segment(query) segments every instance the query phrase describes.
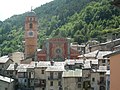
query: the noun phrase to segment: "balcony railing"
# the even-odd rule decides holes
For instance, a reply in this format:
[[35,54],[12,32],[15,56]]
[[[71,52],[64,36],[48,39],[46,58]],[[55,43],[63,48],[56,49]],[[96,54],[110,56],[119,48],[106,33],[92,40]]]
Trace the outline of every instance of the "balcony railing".
[[61,78],[55,77],[48,77],[48,80],[57,80]]
[[98,85],[103,86],[107,85],[106,84],[106,82],[104,81],[98,81]]
[[84,76],[83,81],[90,81],[91,80],[90,77],[85,77]]

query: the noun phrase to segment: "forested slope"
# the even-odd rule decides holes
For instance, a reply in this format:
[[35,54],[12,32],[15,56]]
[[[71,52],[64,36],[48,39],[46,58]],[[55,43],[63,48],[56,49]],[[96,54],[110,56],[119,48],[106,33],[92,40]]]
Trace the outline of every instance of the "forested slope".
[[[88,41],[90,39],[95,38],[101,42],[104,42],[106,39],[107,35],[109,35],[113,34],[113,36],[118,37],[116,38],[120,37],[120,8],[110,5],[109,0],[55,0],[51,2],[43,5],[33,10],[35,11],[38,18],[39,24],[39,45],[37,46],[41,47],[42,43],[46,38],[53,37],[61,36],[64,37],[69,37],[73,39],[71,40],[78,42],[79,44],[84,42],[84,43]],[[17,15],[15,15],[10,18],[9,18],[2,22],[0,20],[0,42],[2,53],[2,54],[6,54],[10,53],[14,51],[24,51],[23,43],[22,42],[24,39],[24,22],[27,12],[23,13],[25,14]]]

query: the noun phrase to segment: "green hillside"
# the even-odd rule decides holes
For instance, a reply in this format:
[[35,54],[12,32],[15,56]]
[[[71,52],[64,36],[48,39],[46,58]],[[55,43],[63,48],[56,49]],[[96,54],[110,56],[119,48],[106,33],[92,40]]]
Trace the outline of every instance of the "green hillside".
[[[33,10],[37,13],[39,24],[39,46],[40,48],[42,43],[46,38],[59,36],[66,37],[71,37],[73,41],[77,41],[79,44],[87,41],[92,38],[95,38],[100,41],[103,42],[106,40],[107,35],[112,34],[116,37],[120,37],[120,12],[120,8],[115,7],[111,5],[110,6],[109,0],[55,0],[51,2],[41,6]],[[24,40],[23,35],[24,37],[24,22],[27,11],[26,13],[19,15],[15,15],[10,18],[9,18],[2,22],[0,20],[0,41],[2,54],[6,54],[10,53],[14,51],[24,51],[24,49],[22,41]]]

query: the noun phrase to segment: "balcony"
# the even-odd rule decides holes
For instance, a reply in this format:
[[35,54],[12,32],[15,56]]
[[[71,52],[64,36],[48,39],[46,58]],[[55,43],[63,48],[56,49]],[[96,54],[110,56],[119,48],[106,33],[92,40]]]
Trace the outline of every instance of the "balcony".
[[91,80],[90,77],[83,77],[83,81],[90,81]]
[[39,81],[34,83],[35,87],[46,87],[46,82],[43,80],[39,80]]
[[98,81],[98,85],[103,86],[107,85],[106,84],[106,82],[104,81]]
[[61,78],[55,77],[48,77],[48,80],[59,80]]

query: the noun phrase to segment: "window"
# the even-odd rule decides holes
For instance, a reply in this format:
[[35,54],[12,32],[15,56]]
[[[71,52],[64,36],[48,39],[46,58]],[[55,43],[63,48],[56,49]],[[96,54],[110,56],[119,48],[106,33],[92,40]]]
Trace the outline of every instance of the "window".
[[5,88],[5,90],[8,90],[8,88]]
[[31,29],[33,28],[33,24],[31,22],[29,25],[30,30]]
[[13,74],[12,70],[11,72],[10,70],[10,74]]
[[26,82],[26,79],[23,81]]
[[27,73],[29,74],[28,77],[31,78],[31,72]]
[[102,60],[102,63],[105,63],[105,60]]
[[17,71],[15,71],[15,75],[17,75]]
[[78,88],[81,88],[81,84],[78,84]]
[[104,72],[100,72],[100,75],[104,75]]
[[42,90],[45,90],[45,88],[42,88]]
[[93,83],[95,80],[95,78],[92,78]]
[[79,65],[80,69],[82,69],[82,65]]
[[51,81],[50,84],[50,86],[53,86],[53,81]]
[[110,60],[108,60],[108,64],[110,65]]
[[105,87],[104,86],[100,86],[100,90],[105,90]]
[[44,70],[41,70],[42,74],[44,74]]
[[58,81],[58,86],[61,86],[61,81]]
[[78,79],[78,82],[81,82],[82,81],[80,76]]
[[59,90],[62,90],[62,87],[60,85]]
[[58,78],[61,79],[62,77],[62,73],[60,71],[58,74]]
[[103,66],[106,66],[106,64],[103,64]]
[[53,79],[53,72],[50,72],[50,78]]
[[100,81],[104,81],[105,80],[104,77],[100,77]]
[[110,70],[110,65],[108,65],[107,68],[107,70]]
[[28,18],[30,19],[31,22],[32,20],[32,18]]

